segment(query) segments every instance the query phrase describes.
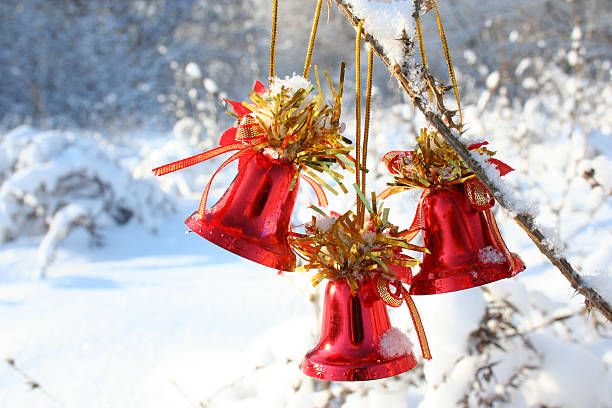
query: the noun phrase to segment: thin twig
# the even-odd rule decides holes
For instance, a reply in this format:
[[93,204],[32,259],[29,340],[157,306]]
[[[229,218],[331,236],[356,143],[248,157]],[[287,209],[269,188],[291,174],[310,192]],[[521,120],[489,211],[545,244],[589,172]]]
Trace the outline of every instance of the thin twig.
[[[427,108],[428,106],[420,91],[414,89],[406,74],[386,56],[380,43],[367,31],[363,30],[363,36],[390,71],[410,98],[414,106],[418,108],[425,116],[427,120],[443,137],[493,195],[502,207],[509,209],[513,207],[506,196],[500,192],[493,180],[489,178],[479,163],[473,159],[465,145],[453,135],[449,127],[444,124],[443,114],[448,121],[451,127],[457,127],[452,120],[452,112],[444,107],[442,95],[444,90],[435,85],[439,83],[426,69],[422,74],[424,81],[434,93],[435,99],[441,114],[435,113]],[[515,213],[511,211],[513,219],[527,234],[538,248],[563,275],[575,290],[586,298],[585,302],[588,309],[595,307],[612,323],[612,305],[595,290],[587,284],[564,256],[557,255],[555,249],[546,243],[546,237],[531,215],[524,213]],[[357,27],[359,20],[353,13],[349,5],[344,0],[335,0],[338,6],[353,26]]]
[[195,403],[180,385],[174,380],[170,381],[175,387],[177,390],[185,400],[190,405],[194,408],[200,408],[204,405],[199,405]]
[[570,318],[578,315],[584,312],[584,309],[580,309],[582,310],[567,313],[560,315],[554,316],[547,320],[529,328],[522,331],[521,332],[522,335],[534,332],[558,322],[561,322]]
[[15,360],[12,358],[6,358],[5,360],[7,364],[13,368],[17,372],[26,380],[26,383],[30,390],[38,390],[54,402],[64,407],[67,405],[52,394],[37,381],[27,374],[24,370],[17,366]]

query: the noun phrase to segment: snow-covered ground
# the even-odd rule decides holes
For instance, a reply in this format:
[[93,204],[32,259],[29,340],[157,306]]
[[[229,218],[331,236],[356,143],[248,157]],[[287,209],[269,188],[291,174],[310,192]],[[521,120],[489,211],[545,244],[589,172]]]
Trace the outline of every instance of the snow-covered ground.
[[[278,275],[275,271],[237,258],[194,234],[186,234],[180,213],[163,221],[156,235],[136,224],[108,229],[106,246],[90,249],[84,232],[77,230],[61,243],[55,262],[49,267],[44,281],[35,279],[37,242],[25,239],[1,246],[2,271],[0,287],[0,353],[0,399],[2,407],[191,407],[205,401],[220,407],[323,407],[334,391],[316,390],[317,384],[300,373],[298,362],[313,343],[316,330],[314,309],[306,298],[306,280],[298,276]],[[471,315],[485,304],[479,288],[456,294],[415,298],[424,320],[434,356],[429,369],[443,372],[447,354],[463,349],[464,337],[478,324]],[[523,241],[516,247],[530,267],[513,281],[491,284],[495,290],[522,293],[527,289],[537,291],[566,310],[577,310],[581,299],[573,298],[567,282],[546,264],[526,240],[514,238],[509,242]],[[422,399],[426,389],[388,380],[385,389],[369,384],[370,392],[349,394],[344,407],[414,406]],[[552,352],[561,373],[576,380],[582,365],[600,367],[595,362],[566,359],[562,347]],[[409,316],[404,308],[390,311],[394,324],[407,329]],[[603,360],[612,365],[612,343],[602,340],[596,348]],[[587,381],[611,383],[609,372],[594,373]],[[552,379],[543,378],[543,385],[556,383],[557,368]],[[592,352],[583,351],[587,359],[599,358]],[[41,386],[34,390],[28,383],[31,379]],[[574,385],[579,394],[585,379]],[[610,405],[567,404],[586,407]],[[187,214],[191,208],[187,204],[181,208]],[[3,359],[13,359],[17,369]],[[446,350],[454,342],[456,350]]]
[[[106,246],[90,249],[83,232],[76,231],[63,241],[56,260],[48,270],[46,280],[37,280],[35,275],[37,242],[23,240],[3,246],[0,251],[2,266],[0,289],[0,349],[3,360],[0,364],[0,405],[4,407],[64,406],[71,407],[190,407],[189,400],[204,401],[223,385],[236,379],[261,362],[259,358],[273,358],[250,351],[257,339],[284,322],[311,321],[313,313],[301,290],[275,271],[235,257],[194,234],[185,235],[181,216],[174,216],[161,223],[159,234],[152,234],[136,224],[108,231]],[[306,324],[285,331],[276,342],[287,342],[298,350],[308,345],[311,328]],[[42,387],[33,391],[23,376],[3,359],[10,359]]]

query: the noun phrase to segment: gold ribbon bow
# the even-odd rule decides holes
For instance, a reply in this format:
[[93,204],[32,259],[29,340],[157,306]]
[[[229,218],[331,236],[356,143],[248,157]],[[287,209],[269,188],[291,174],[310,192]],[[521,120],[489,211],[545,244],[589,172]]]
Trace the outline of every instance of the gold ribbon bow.
[[[422,352],[423,357],[428,360],[432,358],[422,322],[416,306],[408,291],[399,280],[392,281],[380,276],[377,278],[377,287],[380,298],[388,305],[392,307],[398,307],[405,302],[410,312],[417,334]],[[392,286],[396,290],[394,291],[390,290]]]
[[474,176],[464,182],[465,195],[470,204],[475,210],[484,212],[488,232],[492,240],[496,243],[498,248],[501,249],[510,266],[510,271],[515,271],[516,267],[516,260],[507,247],[502,237],[495,219],[494,215],[491,210],[495,203],[495,199],[490,193],[484,184]]

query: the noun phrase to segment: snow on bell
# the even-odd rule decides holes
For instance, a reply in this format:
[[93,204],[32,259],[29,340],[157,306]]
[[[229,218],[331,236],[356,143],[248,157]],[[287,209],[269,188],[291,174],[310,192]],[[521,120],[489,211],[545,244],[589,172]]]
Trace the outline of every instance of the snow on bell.
[[[250,260],[269,267],[285,271],[293,271],[295,267],[295,256],[287,242],[290,221],[298,190],[298,180],[295,166],[288,160],[272,158],[258,150],[244,164],[228,189],[219,201],[209,209],[205,210],[202,217],[197,210],[185,222],[190,229],[211,242],[231,252]],[[295,177],[295,185],[290,188]]]
[[426,190],[420,201],[420,213],[424,244],[429,250],[431,254],[424,254],[420,272],[414,277],[409,294],[417,295],[440,294],[479,286],[513,276],[526,268],[518,255],[510,253],[505,244],[497,227],[491,208],[494,204],[494,199],[477,179],[473,178],[463,183]]
[[318,379],[332,381],[357,381],[378,379],[392,376],[408,371],[417,365],[409,339],[398,329],[391,327],[385,304],[378,295],[374,279],[367,278],[360,282],[357,290],[353,294],[345,278],[328,282],[324,300],[322,326],[319,340],[316,346],[307,353],[302,364],[302,371],[307,375]]

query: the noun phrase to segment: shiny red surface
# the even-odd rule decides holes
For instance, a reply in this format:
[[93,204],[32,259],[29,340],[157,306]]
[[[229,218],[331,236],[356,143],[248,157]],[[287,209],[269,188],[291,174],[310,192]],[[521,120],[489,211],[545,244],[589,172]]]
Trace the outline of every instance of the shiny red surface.
[[421,203],[424,244],[432,253],[424,255],[420,271],[414,278],[409,292],[414,295],[440,294],[479,286],[513,276],[525,268],[518,255],[512,254],[517,265],[513,270],[508,261],[498,264],[484,263],[479,260],[478,253],[483,248],[491,246],[504,253],[491,235],[483,212],[475,210],[466,199],[463,184],[435,189],[423,198]]
[[315,347],[307,353],[302,364],[302,370],[305,374],[318,379],[332,381],[357,381],[378,379],[393,376],[411,369],[417,364],[413,353],[394,358],[383,357],[378,350],[380,336],[391,327],[385,303],[378,297],[374,281],[370,279],[363,282],[355,294],[351,294],[350,288],[345,279],[340,280],[329,282],[325,293],[321,333],[319,341]]
[[293,271],[295,267],[295,256],[289,246],[287,239],[291,217],[299,186],[299,178],[292,191],[289,190],[297,168],[288,160],[276,160],[257,152],[245,163],[226,192],[216,204],[205,212],[202,220],[195,211],[185,222],[189,228],[211,242],[227,250],[252,261],[283,271]]

